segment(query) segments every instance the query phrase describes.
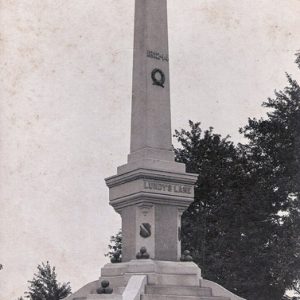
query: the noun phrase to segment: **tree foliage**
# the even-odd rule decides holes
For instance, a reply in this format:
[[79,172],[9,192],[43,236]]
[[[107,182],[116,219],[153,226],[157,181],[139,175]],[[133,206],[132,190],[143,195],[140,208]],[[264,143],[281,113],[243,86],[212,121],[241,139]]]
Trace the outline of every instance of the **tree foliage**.
[[183,147],[175,149],[176,159],[186,164],[188,172],[200,174],[195,189],[195,200],[183,215],[182,222],[182,230],[183,236],[182,243],[183,249],[191,250],[195,261],[202,269],[204,277],[222,284],[234,292],[239,292],[247,287],[248,281],[240,282],[239,278],[245,267],[241,262],[246,260],[247,248],[247,235],[245,224],[249,218],[249,211],[256,209],[255,205],[249,205],[246,200],[247,191],[246,186],[249,179],[245,171],[245,160],[233,143],[219,135],[214,133],[212,128],[203,132],[200,127],[200,123],[189,122],[190,130],[176,131],[175,136]]
[[70,283],[58,283],[55,268],[50,266],[49,261],[45,264],[43,263],[37,267],[38,271],[34,276],[32,280],[28,281],[29,285],[28,290],[25,294],[25,298],[33,300],[57,300],[62,299],[66,297],[71,294],[71,290]]
[[275,92],[275,99],[269,99],[263,104],[268,110],[267,119],[249,119],[246,126],[240,130],[249,141],[245,144],[235,145],[226,138],[214,133],[212,128],[203,132],[199,123],[189,122],[190,130],[175,131],[175,136],[182,147],[175,149],[177,161],[187,164],[187,171],[200,174],[195,189],[195,200],[184,214],[182,222],[183,247],[192,251],[195,260],[202,269],[205,277],[222,284],[232,291],[250,300],[280,300],[287,289],[295,287],[300,278],[300,242],[299,238],[300,226],[299,173],[300,137],[300,89],[297,82],[287,75],[289,85],[283,91]]
[[300,68],[300,49],[296,54],[296,60],[295,61],[299,68]]
[[109,252],[104,255],[110,258],[110,259],[114,259],[116,256],[121,262],[122,256],[122,233],[121,228],[116,235],[111,236],[110,240],[110,244],[108,245],[109,251]]
[[300,200],[299,198],[300,190],[300,89],[299,84],[288,75],[287,76],[289,85],[282,91],[275,91],[275,99],[270,98],[262,104],[269,110],[267,119],[255,120],[257,119],[249,119],[248,124],[241,131],[250,142],[243,147],[253,168],[252,175],[256,180],[254,188],[258,188],[265,192],[259,199],[268,199],[269,207],[266,211],[269,215],[270,223],[274,228],[268,237],[269,251],[272,259],[267,267],[269,279],[267,283],[275,290],[273,286],[274,284],[280,295],[280,291],[284,291],[288,288],[294,288],[300,278],[300,242],[299,238],[300,226]]

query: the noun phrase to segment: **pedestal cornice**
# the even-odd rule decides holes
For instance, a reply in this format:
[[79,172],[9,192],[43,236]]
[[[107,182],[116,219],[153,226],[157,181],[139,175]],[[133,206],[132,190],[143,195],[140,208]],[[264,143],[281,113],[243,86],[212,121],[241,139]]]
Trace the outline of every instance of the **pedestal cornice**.
[[139,168],[128,172],[127,173],[119,174],[109,177],[105,179],[106,183],[109,188],[135,180],[142,178],[145,179],[152,179],[166,181],[175,181],[179,183],[188,184],[195,184],[196,180],[197,180],[198,174],[188,173],[181,173],[169,171],[143,168]]
[[194,185],[197,179],[197,174],[179,173],[158,170],[144,169],[138,169],[122,174],[113,176],[106,179],[106,183],[110,190],[109,196],[110,204],[119,212],[123,207],[145,203],[158,204],[176,206],[182,208],[187,208],[194,198]]

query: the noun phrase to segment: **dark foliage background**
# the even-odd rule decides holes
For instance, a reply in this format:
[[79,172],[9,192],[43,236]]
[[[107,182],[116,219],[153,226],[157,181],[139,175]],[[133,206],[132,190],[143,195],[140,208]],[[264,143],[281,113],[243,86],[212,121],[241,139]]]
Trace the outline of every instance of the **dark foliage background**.
[[[182,222],[183,240],[183,249],[191,250],[195,261],[201,268],[205,277],[221,284],[233,292],[250,300],[274,300],[289,299],[284,295],[287,289],[297,290],[300,274],[300,201],[299,197],[300,173],[299,157],[300,153],[300,86],[287,74],[288,86],[281,91],[275,91],[275,96],[262,104],[267,110],[267,119],[249,119],[247,125],[239,130],[247,140],[245,144],[233,145],[228,136],[224,138],[214,132],[212,128],[203,131],[198,123],[189,122],[189,129],[176,131],[175,136],[180,144],[175,150],[177,161],[185,163],[189,172],[199,174],[195,192],[195,200],[184,214]],[[300,62],[298,54],[296,63]]]

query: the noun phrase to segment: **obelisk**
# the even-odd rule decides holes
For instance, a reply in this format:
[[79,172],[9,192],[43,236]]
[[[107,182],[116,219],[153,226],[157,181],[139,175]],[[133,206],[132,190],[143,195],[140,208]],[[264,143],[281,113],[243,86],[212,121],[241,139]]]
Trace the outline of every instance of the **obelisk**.
[[146,247],[151,259],[177,261],[181,254],[180,232],[181,228],[181,215],[193,200],[194,194],[194,184],[198,175],[185,173],[185,165],[174,161],[174,154],[172,150],[171,133],[170,91],[168,40],[167,7],[167,0],[135,0],[135,7],[132,98],[131,134],[130,153],[128,157],[128,163],[118,168],[117,175],[106,179],[107,184],[110,189],[110,203],[122,218],[123,248],[122,261],[125,262],[135,259],[137,253],[141,247]]
[[[127,164],[119,167],[116,175],[106,179],[109,190],[109,200],[114,209],[122,216],[122,262],[115,260],[101,268],[101,277],[97,280],[89,283],[65,300],[109,300],[147,300],[176,299],[180,300],[196,299],[245,300],[235,295],[216,284],[202,278],[200,268],[183,254],[182,262],[178,261],[181,255],[181,215],[193,200],[194,196],[194,186],[198,175],[185,173],[185,164],[175,163],[171,140],[170,89],[167,20],[167,0],[135,0],[135,15],[132,104],[131,145]],[[108,285],[110,291],[114,294],[107,294]],[[147,255],[144,250],[140,251],[142,247],[147,249]]]
[[131,134],[131,149],[130,159],[134,160],[136,156],[150,157],[154,158],[172,160],[174,156],[171,150],[171,128],[170,105],[169,63],[168,44],[167,5],[166,0],[137,0],[135,4],[134,50],[133,65],[132,115]]

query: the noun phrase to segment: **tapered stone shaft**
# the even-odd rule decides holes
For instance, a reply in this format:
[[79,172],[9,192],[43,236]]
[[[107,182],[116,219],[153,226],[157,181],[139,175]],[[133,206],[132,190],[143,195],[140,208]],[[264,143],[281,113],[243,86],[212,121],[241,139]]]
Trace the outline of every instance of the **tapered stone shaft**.
[[198,175],[185,173],[185,164],[175,162],[171,141],[170,91],[169,74],[168,34],[167,17],[167,0],[135,0],[135,9],[132,103],[131,144],[127,164],[119,167],[116,175],[105,180],[110,190],[110,203],[122,218],[122,261],[134,260],[141,247],[146,247],[150,258],[158,260],[179,260],[181,253],[181,216],[183,212],[193,200],[194,194],[194,184]]
[[135,0],[135,7],[134,46],[133,69],[132,110],[130,159],[145,157],[169,160],[174,160],[174,156],[171,150],[171,128],[170,105],[169,64],[168,41],[167,8],[167,0]]

